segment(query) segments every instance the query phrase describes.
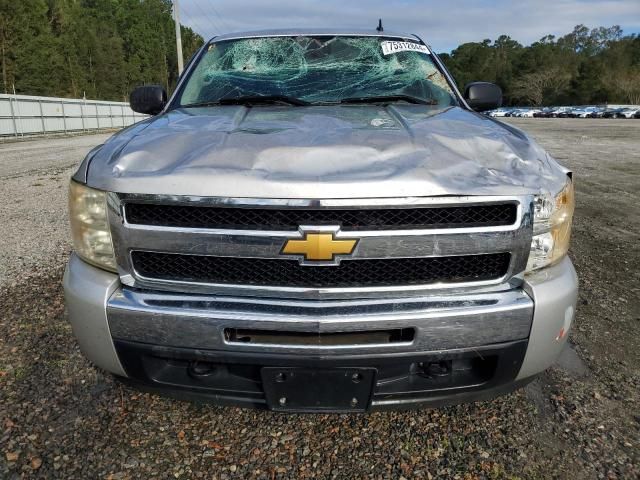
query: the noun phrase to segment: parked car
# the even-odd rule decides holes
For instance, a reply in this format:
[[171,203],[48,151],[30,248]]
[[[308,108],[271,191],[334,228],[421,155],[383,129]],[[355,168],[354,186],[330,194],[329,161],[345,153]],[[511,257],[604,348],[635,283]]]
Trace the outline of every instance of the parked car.
[[592,114],[596,111],[597,111],[597,107],[579,107],[581,108],[577,108],[570,110],[569,115],[570,117],[575,118],[590,118]]
[[608,109],[603,113],[602,118],[611,118],[615,119],[624,117],[623,113],[624,108],[616,108],[612,109]]
[[81,349],[94,364],[133,385],[181,397],[287,412],[363,411],[424,406],[489,398],[525,385],[553,363],[565,346],[574,318],[578,284],[568,251],[574,204],[573,176],[522,131],[474,112],[500,107],[502,93],[498,86],[483,82],[470,83],[460,95],[440,59],[416,35],[373,31],[300,30],[296,29],[220,35],[204,44],[186,68],[169,100],[163,86],[147,84],[132,91],[130,107],[151,117],[121,131],[89,153],[71,179],[69,204],[74,250],[63,278],[68,316]]
[[537,118],[548,118],[553,108],[549,107],[544,107],[544,108],[536,112],[534,112],[533,116]]
[[636,119],[639,119],[640,117],[640,109],[636,111],[633,117]]
[[523,109],[513,109],[504,116],[509,117],[519,117],[527,110]]
[[588,116],[590,118],[601,118],[604,113],[606,110],[607,109],[600,107],[598,107],[592,111]]
[[556,107],[550,111],[549,116],[553,118],[558,118],[562,116],[566,117],[568,114],[569,109],[570,111],[570,107]]
[[624,118],[629,119],[634,118],[634,116],[639,110],[640,112],[640,108],[632,107],[631,107],[623,109],[620,113],[620,115]]
[[511,109],[505,108],[500,108],[492,110],[488,113],[489,116],[494,117],[504,117],[507,113],[511,112]]
[[527,109],[529,110],[522,111],[520,115],[519,116],[521,117],[528,118],[532,118],[536,115],[535,114],[541,111],[540,109]]

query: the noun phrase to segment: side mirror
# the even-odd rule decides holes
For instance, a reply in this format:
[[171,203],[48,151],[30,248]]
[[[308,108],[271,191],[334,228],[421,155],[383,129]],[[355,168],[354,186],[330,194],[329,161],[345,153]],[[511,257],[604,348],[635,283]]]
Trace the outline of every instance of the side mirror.
[[485,111],[500,107],[502,104],[502,91],[500,87],[494,84],[486,82],[473,82],[466,85],[464,91],[464,97],[469,106],[476,111]]
[[162,111],[167,101],[167,94],[164,88],[160,85],[148,85],[137,87],[130,93],[130,103],[131,109],[138,113],[155,115]]

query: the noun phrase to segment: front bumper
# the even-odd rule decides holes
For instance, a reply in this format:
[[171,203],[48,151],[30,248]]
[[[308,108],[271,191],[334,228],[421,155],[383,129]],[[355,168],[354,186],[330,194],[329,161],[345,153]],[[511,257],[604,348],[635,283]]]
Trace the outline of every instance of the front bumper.
[[303,301],[236,298],[148,292],[121,287],[117,276],[97,269],[72,256],[64,280],[69,317],[83,353],[97,365],[142,386],[180,396],[212,400],[217,403],[261,407],[268,407],[260,372],[265,366],[327,369],[348,368],[375,368],[375,379],[367,409],[394,408],[451,403],[490,397],[517,387],[549,366],[561,351],[574,316],[578,280],[568,259],[529,278],[523,288],[493,293],[384,299]]

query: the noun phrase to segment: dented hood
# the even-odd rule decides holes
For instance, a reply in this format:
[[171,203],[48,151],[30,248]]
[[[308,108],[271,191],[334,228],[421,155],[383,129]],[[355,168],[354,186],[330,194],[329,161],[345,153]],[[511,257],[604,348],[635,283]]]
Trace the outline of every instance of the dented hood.
[[178,109],[125,129],[92,153],[87,168],[87,183],[91,186],[110,191],[129,193],[230,197],[285,198],[353,198],[455,195],[514,195],[547,191],[554,193],[563,188],[565,170],[521,131],[484,116],[456,107],[443,109],[421,105],[378,106],[374,105],[300,107],[272,106],[248,108],[242,106]]

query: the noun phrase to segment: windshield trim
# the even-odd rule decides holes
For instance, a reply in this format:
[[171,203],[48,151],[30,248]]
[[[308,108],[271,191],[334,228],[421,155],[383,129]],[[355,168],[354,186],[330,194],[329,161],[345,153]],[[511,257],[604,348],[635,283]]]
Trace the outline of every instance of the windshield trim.
[[376,37],[400,40],[409,40],[427,47],[430,53],[426,54],[431,58],[435,67],[444,77],[452,91],[458,106],[471,110],[463,98],[453,78],[432,48],[428,45],[417,35],[404,35],[380,32],[373,33],[369,32],[330,33],[326,30],[321,33],[314,34],[301,30],[300,33],[293,31],[280,32],[267,30],[262,34],[258,32],[249,32],[230,37],[229,34],[214,37],[204,44],[197,53],[193,56],[191,61],[180,77],[177,85],[161,114],[184,107],[178,102],[196,67],[202,60],[210,45],[223,42],[237,40],[255,38],[271,38],[313,35],[319,37]]

